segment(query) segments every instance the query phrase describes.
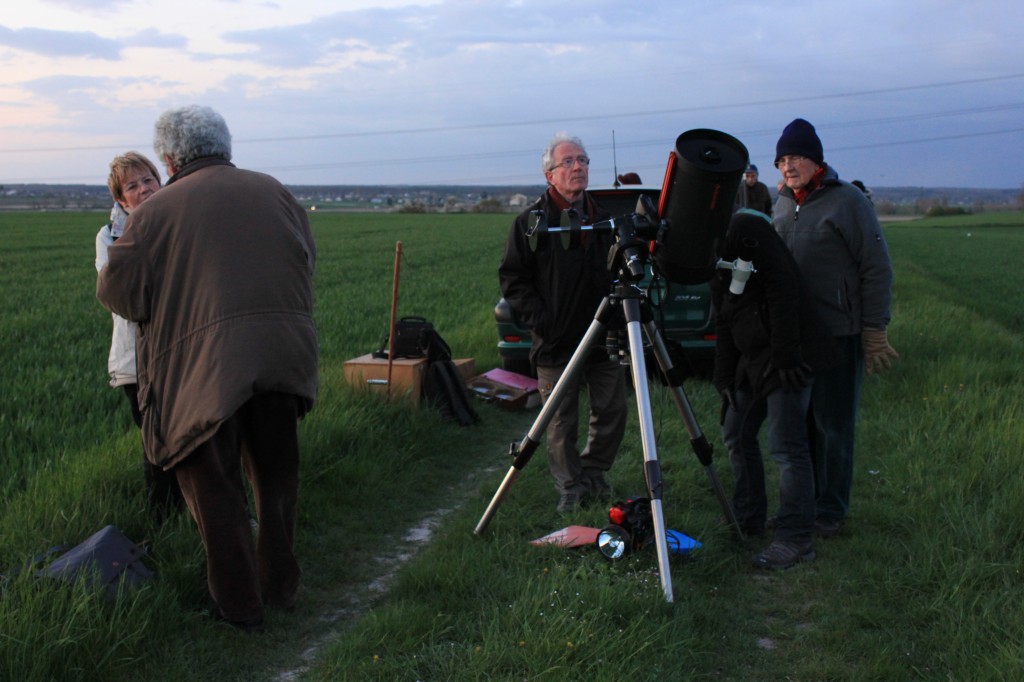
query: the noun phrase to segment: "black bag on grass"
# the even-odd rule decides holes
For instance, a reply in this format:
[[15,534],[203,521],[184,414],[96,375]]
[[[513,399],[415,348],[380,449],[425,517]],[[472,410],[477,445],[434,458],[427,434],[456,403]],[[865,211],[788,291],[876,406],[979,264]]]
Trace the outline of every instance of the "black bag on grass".
[[113,525],[108,525],[75,547],[56,547],[37,557],[29,565],[30,569],[57,553],[59,556],[34,572],[38,578],[70,583],[81,579],[89,586],[104,587],[107,597],[114,598],[120,586],[133,587],[141,585],[154,579],[156,574],[142,563],[142,557],[148,552],[145,547],[132,541]]
[[479,416],[472,407],[464,381],[454,363],[450,359],[440,360],[429,362],[423,388],[424,397],[429,404],[440,411],[443,416],[464,426],[471,425],[479,421]]
[[452,359],[450,347],[436,331],[432,328],[422,334],[424,353],[428,362],[423,388],[423,396],[427,403],[437,409],[447,418],[464,426],[475,424],[480,418],[473,408],[463,379]]
[[[408,316],[396,321],[393,349],[393,358],[425,358],[427,362],[422,391],[422,396],[428,404],[437,409],[447,418],[462,425],[470,425],[480,420],[472,406],[463,380],[452,360],[452,353],[448,344],[424,317]],[[386,338],[378,351],[372,355],[378,358],[388,358],[388,353],[385,349],[387,342]]]

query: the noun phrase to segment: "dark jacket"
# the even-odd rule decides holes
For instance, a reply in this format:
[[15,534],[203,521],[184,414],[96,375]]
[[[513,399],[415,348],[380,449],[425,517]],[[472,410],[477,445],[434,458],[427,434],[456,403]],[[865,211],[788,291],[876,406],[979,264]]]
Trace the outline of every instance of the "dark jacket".
[[[526,235],[532,210],[545,211],[549,225],[556,226],[560,224],[563,199],[550,188],[539,200],[516,218],[510,230],[499,270],[499,282],[502,293],[519,320],[530,329],[532,336],[531,360],[538,366],[557,366],[567,362],[582,340],[603,297],[610,293],[614,278],[607,268],[608,254],[615,241],[611,232],[587,232],[575,235],[568,249],[564,248],[560,234],[539,235],[534,249]],[[584,216],[580,224],[587,225],[611,216],[585,194]]]
[[819,313],[835,336],[859,334],[865,326],[884,330],[891,318],[891,292],[893,276],[887,245],[873,205],[863,192],[851,184],[841,181],[833,168],[827,166],[822,185],[810,193],[801,205],[797,205],[793,192],[786,186],[780,191],[773,215],[774,226],[792,252],[804,278],[816,299]]
[[168,468],[188,456],[255,394],[278,391],[304,398],[306,410],[312,406],[318,387],[318,344],[312,316],[315,247],[306,215],[286,188],[269,176],[238,169],[225,160],[206,158],[189,164],[169,180],[167,185],[132,212],[123,236],[108,249],[109,262],[98,275],[97,297],[109,310],[140,324],[137,339],[139,394],[146,455],[152,463]]
[[752,186],[748,186],[745,181],[741,180],[736,199],[735,209],[746,208],[754,209],[770,216],[772,215],[772,199],[768,187],[762,182],[758,181]]
[[779,386],[778,370],[795,369],[805,363],[811,371],[833,365],[839,358],[839,352],[833,338],[815,312],[814,303],[801,278],[795,261],[785,244],[768,221],[759,216],[741,213],[734,216],[726,235],[721,257],[730,262],[739,257],[754,264],[755,269],[740,295],[729,293],[732,271],[720,268],[710,283],[716,311],[716,349],[714,383],[719,390],[745,388],[755,393],[768,393]]

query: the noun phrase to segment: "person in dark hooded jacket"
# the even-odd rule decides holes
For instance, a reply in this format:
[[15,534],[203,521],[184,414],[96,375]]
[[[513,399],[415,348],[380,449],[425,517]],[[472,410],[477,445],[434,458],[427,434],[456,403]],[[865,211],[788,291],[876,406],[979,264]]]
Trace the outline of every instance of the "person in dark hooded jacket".
[[779,570],[816,558],[812,540],[815,518],[814,478],[806,423],[814,371],[833,363],[836,351],[830,336],[814,312],[813,302],[802,282],[795,260],[765,214],[744,208],[732,217],[722,249],[721,259],[734,265],[732,271],[721,267],[710,285],[717,314],[714,383],[723,398],[722,427],[734,477],[733,508],[741,528],[749,535],[763,535],[767,519],[767,500],[763,460],[759,440],[760,429],[766,422],[769,452],[780,468],[779,509],[770,545],[752,558],[755,566]]

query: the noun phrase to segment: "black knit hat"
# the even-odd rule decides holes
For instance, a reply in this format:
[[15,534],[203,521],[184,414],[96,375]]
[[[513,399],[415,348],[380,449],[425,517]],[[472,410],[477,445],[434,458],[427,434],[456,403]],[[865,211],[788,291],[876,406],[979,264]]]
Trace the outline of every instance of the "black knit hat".
[[820,166],[824,165],[822,144],[812,124],[798,117],[785,127],[777,144],[775,161],[776,165],[781,157],[789,155],[798,155],[807,157]]

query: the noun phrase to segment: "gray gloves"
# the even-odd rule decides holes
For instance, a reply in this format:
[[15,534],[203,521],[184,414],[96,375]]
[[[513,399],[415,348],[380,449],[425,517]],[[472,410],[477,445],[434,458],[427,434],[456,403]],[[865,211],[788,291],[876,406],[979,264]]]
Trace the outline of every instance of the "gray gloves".
[[898,353],[889,345],[886,330],[880,329],[864,328],[861,333],[865,367],[866,374],[880,373],[883,369],[891,368],[891,360],[899,357]]

